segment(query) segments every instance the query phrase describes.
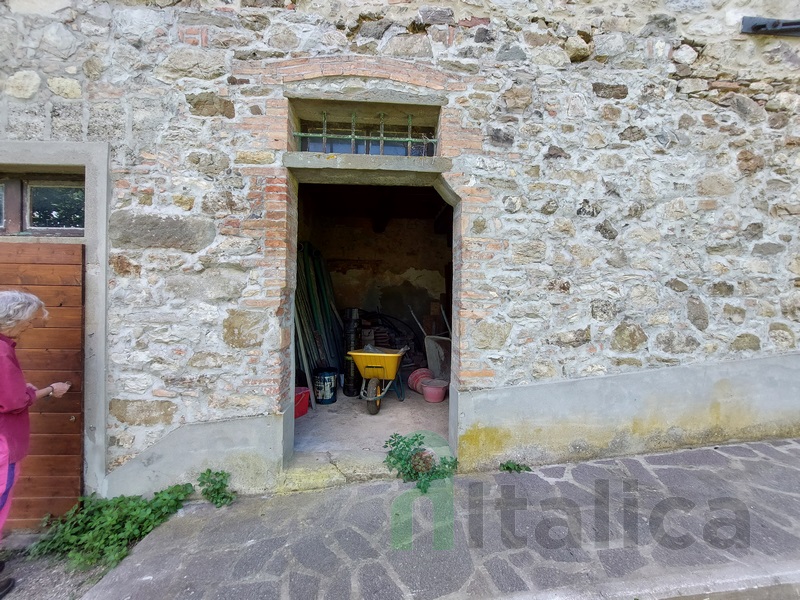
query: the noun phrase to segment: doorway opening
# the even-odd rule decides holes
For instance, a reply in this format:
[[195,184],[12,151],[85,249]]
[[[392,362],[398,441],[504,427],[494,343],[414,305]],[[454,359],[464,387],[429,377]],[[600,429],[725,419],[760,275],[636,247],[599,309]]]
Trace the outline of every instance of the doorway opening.
[[[316,459],[336,464],[346,477],[380,473],[385,452],[383,445],[393,432],[407,435],[420,430],[434,431],[447,440],[449,421],[449,397],[437,403],[429,388],[423,397],[422,380],[449,378],[452,312],[453,208],[431,187],[356,185],[300,183],[298,193],[298,287],[295,303],[295,385],[317,391],[316,406],[302,412],[294,421],[294,463]],[[368,386],[358,368],[348,361],[347,349],[373,348],[407,349],[398,368],[399,377],[393,381],[377,409],[360,395]],[[308,333],[315,327],[309,323],[300,326],[298,319],[320,322],[313,315],[324,310],[330,304],[330,328],[337,331]],[[327,287],[330,296],[311,302],[301,290]],[[335,395],[331,400],[328,388],[318,388],[323,380],[336,372]],[[338,358],[332,358],[325,348],[338,345]],[[314,364],[317,356],[328,356],[328,364]],[[307,281],[315,276],[328,279],[328,283]],[[302,263],[315,256],[313,267]],[[431,375],[420,370],[433,367]]]

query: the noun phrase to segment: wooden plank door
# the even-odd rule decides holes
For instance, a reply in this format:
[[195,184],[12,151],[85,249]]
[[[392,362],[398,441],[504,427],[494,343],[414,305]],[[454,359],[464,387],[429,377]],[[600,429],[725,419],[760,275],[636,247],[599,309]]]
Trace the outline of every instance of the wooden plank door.
[[18,289],[35,294],[45,302],[49,317],[46,323],[38,323],[21,336],[17,344],[17,355],[28,382],[42,388],[56,381],[72,381],[72,389],[60,399],[47,398],[37,401],[30,409],[31,433],[30,455],[21,462],[19,479],[14,491],[11,511],[6,526],[7,530],[37,528],[45,514],[60,516],[75,504],[82,491],[83,437],[83,320],[84,250],[81,244],[0,243],[0,289]]

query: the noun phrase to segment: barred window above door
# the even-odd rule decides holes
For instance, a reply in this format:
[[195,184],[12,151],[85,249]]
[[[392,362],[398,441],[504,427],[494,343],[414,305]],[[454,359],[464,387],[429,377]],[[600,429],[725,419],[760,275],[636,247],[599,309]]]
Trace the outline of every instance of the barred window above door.
[[438,143],[436,131],[439,114],[439,106],[351,102],[335,102],[320,100],[292,100],[293,128],[296,149],[302,151],[338,154],[357,154],[418,157],[437,155]]

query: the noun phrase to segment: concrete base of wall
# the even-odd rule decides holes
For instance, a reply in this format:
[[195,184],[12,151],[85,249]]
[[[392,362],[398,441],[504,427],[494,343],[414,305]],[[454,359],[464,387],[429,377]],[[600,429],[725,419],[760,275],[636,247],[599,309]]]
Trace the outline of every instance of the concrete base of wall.
[[458,394],[458,455],[461,471],[495,468],[506,459],[538,465],[739,440],[800,436],[800,353],[776,357],[669,368],[635,373]]
[[208,468],[228,471],[231,475],[230,486],[238,492],[245,494],[261,493],[276,487],[278,476],[282,468],[283,438],[283,415],[267,415],[258,417],[185,425],[169,434],[131,460],[108,474],[100,491],[103,496],[150,494],[174,484],[190,482],[196,485],[198,474]]
[[[452,446],[456,431],[460,471],[496,468],[502,461],[511,460],[534,465],[622,455],[731,441],[800,436],[800,352],[777,357],[668,368],[636,373],[472,392],[451,390],[450,432]],[[261,493],[278,488],[282,480],[284,422],[281,414],[219,422],[189,424],[177,429],[106,477],[101,495],[149,494],[176,483],[195,482],[198,474],[207,468],[231,472],[231,486],[241,493]]]

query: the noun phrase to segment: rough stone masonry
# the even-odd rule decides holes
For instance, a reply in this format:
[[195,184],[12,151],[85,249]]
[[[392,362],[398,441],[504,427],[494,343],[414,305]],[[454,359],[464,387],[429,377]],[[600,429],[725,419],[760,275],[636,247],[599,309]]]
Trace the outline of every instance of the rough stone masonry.
[[[286,87],[353,98],[377,88],[443,95],[440,152],[454,163],[444,178],[457,196],[454,318],[458,338],[453,390],[461,394],[585,379],[736,360],[794,356],[800,327],[800,245],[798,238],[800,155],[800,39],[739,34],[742,15],[798,19],[787,4],[763,0],[504,1],[472,0],[461,2],[282,0],[115,0],[110,2],[10,0],[0,6],[0,139],[8,141],[102,141],[110,144],[113,195],[109,200],[107,397],[94,400],[108,404],[108,469],[113,470],[184,425],[277,413],[289,402],[297,189],[281,160],[290,147]],[[658,423],[640,434],[620,415],[627,442],[615,450],[648,447],[647,436],[660,430],[657,446],[687,443],[673,423]],[[456,443],[474,467],[488,456],[462,443],[481,420],[478,404],[459,420]],[[487,452],[514,454],[538,443],[523,436]],[[717,419],[715,439],[741,433],[729,421]],[[537,450],[540,459],[580,452],[580,443],[571,450]]]

